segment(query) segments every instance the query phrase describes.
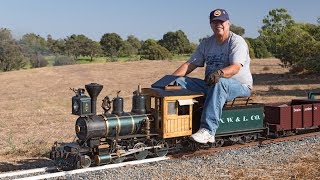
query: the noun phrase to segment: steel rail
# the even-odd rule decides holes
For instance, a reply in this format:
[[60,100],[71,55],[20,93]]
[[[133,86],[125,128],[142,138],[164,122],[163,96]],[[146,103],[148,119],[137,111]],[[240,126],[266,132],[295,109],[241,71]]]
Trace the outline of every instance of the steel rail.
[[55,167],[48,167],[21,171],[5,173],[6,174],[0,174],[0,178],[19,176],[36,173],[47,172],[47,174],[38,175],[34,176],[19,178],[19,180],[33,180],[50,178],[63,176],[76,174],[86,172],[115,168],[126,166],[134,165],[159,161],[184,157],[190,157],[218,152],[231,149],[241,148],[258,145],[262,146],[265,145],[278,142],[293,140],[320,135],[320,132],[315,132],[311,133],[303,134],[292,136],[284,137],[273,139],[269,139],[261,141],[248,143],[244,144],[234,144],[236,145],[222,147],[205,149],[196,151],[189,153],[181,153],[173,155],[170,155],[162,157],[152,158],[140,160],[124,162],[115,164],[109,164],[101,166],[85,168],[86,169],[78,169],[69,171],[65,171],[52,173],[48,173],[48,171],[57,169]]
[[15,176],[19,176],[28,174],[39,173],[49,171],[55,170],[58,168],[53,166],[54,167],[48,167],[33,169],[26,170],[16,171],[0,174],[0,178],[10,177]]
[[[146,159],[133,161],[124,162],[116,164],[110,164],[101,166],[85,168],[83,169],[79,169],[68,171],[57,172],[51,173],[47,172],[49,168],[41,168],[23,171],[7,173],[5,174],[1,174],[2,176],[1,178],[17,176],[31,174],[41,172],[46,172],[48,173],[44,174],[33,176],[18,178],[15,179],[20,180],[35,180],[51,178],[76,174],[81,173],[94,171],[108,169],[116,168],[125,166],[129,166],[146,163],[155,162],[170,159],[170,157],[163,156],[165,157],[159,157]],[[45,170],[47,171],[42,171]]]

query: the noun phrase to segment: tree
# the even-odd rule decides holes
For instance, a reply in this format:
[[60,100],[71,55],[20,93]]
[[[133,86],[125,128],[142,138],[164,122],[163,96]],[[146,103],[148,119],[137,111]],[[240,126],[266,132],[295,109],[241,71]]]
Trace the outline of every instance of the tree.
[[141,54],[141,59],[158,60],[166,59],[170,59],[172,58],[172,54],[165,48],[158,44],[157,43],[156,41],[152,39],[147,39],[143,44],[140,50],[139,54]]
[[189,52],[190,54],[194,52],[198,46],[198,44],[194,43],[190,43],[190,48]]
[[23,36],[21,40],[20,39],[20,44],[25,47],[26,47],[29,53],[30,54],[43,55],[47,55],[49,51],[48,50],[47,43],[45,39],[39,35],[37,35],[33,33],[29,33],[24,35]]
[[103,53],[101,45],[97,42],[90,40],[88,49],[89,51],[90,60],[93,61],[93,57],[98,56],[99,56]]
[[230,26],[230,30],[235,33],[241,36],[243,36],[245,33],[245,29],[239,26],[238,26],[231,24]]
[[298,23],[297,25],[291,27],[286,29],[281,33],[279,35],[279,39],[277,43],[277,47],[279,51],[274,55],[280,59],[284,66],[289,67],[293,70],[297,71],[297,70],[301,71],[305,70],[313,72],[320,72],[320,61],[319,63],[320,53],[319,51],[320,47],[320,41],[315,40],[315,39],[309,32],[304,30]]
[[179,30],[175,32],[169,32],[163,35],[163,37],[159,42],[160,45],[168,49],[171,53],[176,54],[182,54],[189,53],[190,49],[190,43],[187,37],[183,31]]
[[138,50],[141,48],[142,44],[141,40],[140,42],[139,39],[132,35],[130,35],[128,36],[126,41],[134,48]]
[[204,39],[211,37],[208,35],[205,37],[201,38],[198,40],[200,44]]
[[269,13],[263,20],[263,25],[259,31],[260,35],[260,39],[261,37],[264,41],[267,47],[269,52],[276,54],[277,52],[276,44],[278,35],[286,28],[293,26],[295,23],[291,16],[288,14],[286,9],[280,8],[282,9],[276,9],[269,11]]
[[318,25],[306,23],[302,23],[304,24],[298,24],[299,27],[304,30],[308,32],[316,41],[320,41],[320,24]]
[[56,55],[61,55],[68,54],[64,51],[66,51],[66,41],[63,39],[56,39],[58,40],[53,39],[51,35],[48,35],[47,38],[47,46],[49,50],[49,54],[52,54],[58,56]]
[[32,68],[45,67],[48,63],[47,61],[44,57],[44,55],[48,55],[49,53],[49,49],[47,45],[47,41],[42,37],[33,33],[28,33],[23,36],[19,43],[22,47],[24,54],[24,56],[29,58],[30,63]]
[[134,55],[136,55],[138,53],[138,49],[137,49],[131,45],[128,41],[124,41],[122,45],[119,50],[118,55],[122,57],[128,57]]
[[125,42],[124,40],[118,52],[118,55],[122,57],[130,57],[138,54],[140,47],[141,49],[142,42],[138,40],[139,39],[132,35],[129,35],[126,41]]
[[3,71],[10,71],[15,69],[17,70],[25,66],[26,63],[23,56],[21,48],[18,44],[12,37],[10,29],[2,28],[0,30],[0,70]]
[[82,56],[91,56],[91,61],[92,59],[92,55],[96,53],[93,53],[95,49],[93,49],[97,47],[98,46],[94,46],[94,42],[90,39],[84,35],[80,34],[82,35],[77,35],[76,37],[76,41],[78,45],[79,49],[79,54]]
[[66,51],[68,56],[72,56],[72,55],[77,59],[80,54],[80,45],[78,43],[77,39],[77,35],[74,34],[72,35],[71,36],[66,38],[65,41],[66,47]]
[[118,56],[118,52],[123,43],[123,41],[121,37],[118,34],[114,33],[107,33],[103,35],[100,41],[100,45],[102,46],[102,49],[105,55],[111,57]]
[[253,39],[251,38],[245,38],[248,42],[249,40],[250,46],[253,50],[254,54],[255,55],[251,57],[260,58],[267,58],[272,56],[270,52],[268,52],[266,45],[265,45],[263,40],[260,38]]
[[254,50],[251,45],[249,40],[246,38],[245,39],[245,40],[248,46],[249,54],[250,58],[255,58]]
[[92,40],[87,37],[84,35],[76,35],[74,34],[72,35],[66,39],[66,49],[69,55],[71,55],[75,56],[75,59],[78,59],[78,56],[90,56],[92,61],[93,56],[97,55],[101,53],[101,47]]

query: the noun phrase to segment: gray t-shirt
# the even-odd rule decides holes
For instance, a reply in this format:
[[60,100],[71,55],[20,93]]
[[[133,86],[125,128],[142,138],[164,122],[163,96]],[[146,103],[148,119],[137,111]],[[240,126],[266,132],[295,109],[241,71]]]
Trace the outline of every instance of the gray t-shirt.
[[244,39],[240,36],[230,32],[230,35],[228,39],[224,44],[220,45],[214,37],[214,35],[210,37],[205,39],[201,42],[196,50],[188,61],[189,62],[199,67],[204,67],[204,63],[206,66],[205,75],[214,71],[228,66],[232,64],[238,63],[243,64],[239,72],[230,78],[237,80],[243,84],[248,85],[252,90],[252,85],[253,81],[252,79],[252,75],[250,71],[250,60],[248,46]]

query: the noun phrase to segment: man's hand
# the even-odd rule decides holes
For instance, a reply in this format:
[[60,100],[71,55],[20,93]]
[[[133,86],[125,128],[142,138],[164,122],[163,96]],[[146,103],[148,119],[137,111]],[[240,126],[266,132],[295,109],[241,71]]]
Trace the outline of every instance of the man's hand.
[[224,74],[222,70],[218,69],[220,70],[213,71],[215,72],[210,73],[205,77],[205,81],[208,86],[211,86],[215,84],[219,81],[219,79],[223,77]]

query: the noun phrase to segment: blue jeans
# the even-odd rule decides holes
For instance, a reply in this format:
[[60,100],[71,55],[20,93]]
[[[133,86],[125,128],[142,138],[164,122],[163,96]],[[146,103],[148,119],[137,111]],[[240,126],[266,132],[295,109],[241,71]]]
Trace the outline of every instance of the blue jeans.
[[210,133],[214,136],[219,125],[219,120],[222,114],[222,109],[226,101],[231,101],[237,97],[241,97],[250,96],[251,92],[248,86],[240,83],[239,81],[227,78],[221,78],[218,83],[210,87],[206,85],[205,81],[200,79],[195,78],[183,77],[179,77],[176,81],[178,85],[182,86],[184,88],[192,91],[204,93],[205,95],[205,101],[202,112],[201,119],[200,128],[204,128],[210,131]]

